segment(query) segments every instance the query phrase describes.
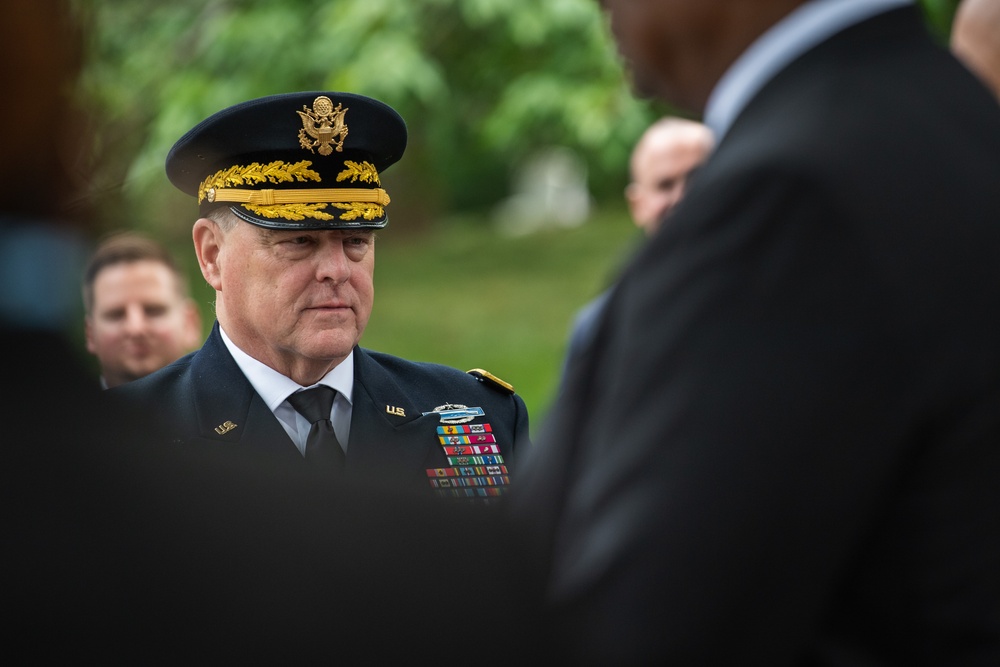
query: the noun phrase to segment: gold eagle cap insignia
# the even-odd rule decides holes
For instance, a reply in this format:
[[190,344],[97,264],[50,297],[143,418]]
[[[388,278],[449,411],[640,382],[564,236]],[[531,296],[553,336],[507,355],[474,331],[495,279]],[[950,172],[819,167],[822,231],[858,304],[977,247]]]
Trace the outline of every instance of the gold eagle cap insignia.
[[311,110],[303,104],[303,110],[295,112],[300,116],[303,126],[297,133],[301,147],[315,153],[317,148],[320,155],[329,156],[334,150],[342,153],[344,141],[348,133],[348,128],[344,119],[346,113],[349,109],[344,107],[339,103],[334,107],[332,100],[325,96],[315,98]]

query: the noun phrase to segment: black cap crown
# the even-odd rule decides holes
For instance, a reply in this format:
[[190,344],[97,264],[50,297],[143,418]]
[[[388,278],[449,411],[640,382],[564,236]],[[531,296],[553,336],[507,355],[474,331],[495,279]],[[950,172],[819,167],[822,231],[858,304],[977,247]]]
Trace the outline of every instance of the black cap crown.
[[219,111],[197,125],[176,142],[166,158],[166,175],[178,189],[198,199],[201,215],[226,204],[241,219],[260,226],[277,229],[343,229],[384,227],[389,222],[384,209],[390,199],[381,186],[379,174],[402,157],[407,139],[405,123],[396,111],[378,100],[350,93],[330,92],[298,92],[258,98]]

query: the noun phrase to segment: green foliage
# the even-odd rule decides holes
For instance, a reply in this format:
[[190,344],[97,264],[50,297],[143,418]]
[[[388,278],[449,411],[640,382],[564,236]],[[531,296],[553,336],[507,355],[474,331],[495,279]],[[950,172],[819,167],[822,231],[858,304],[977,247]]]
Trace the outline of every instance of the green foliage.
[[410,129],[410,144],[405,158],[394,169],[401,192],[395,212],[430,221],[451,210],[485,210],[508,193],[508,179],[537,148],[555,145],[573,147],[585,157],[597,193],[619,195],[628,149],[654,114],[650,105],[631,97],[597,3],[592,0],[359,0],[275,2],[264,0],[174,0],[165,4],[144,0],[78,1],[91,26],[91,59],[83,90],[92,102],[98,126],[95,132],[95,193],[108,197],[109,225],[126,224],[140,215],[147,228],[169,227],[189,218],[194,208],[181,206],[163,175],[163,160],[172,143],[201,119],[226,106],[257,96],[296,90],[342,89],[380,98],[401,112]]
[[[543,413],[557,382],[568,325],[575,310],[604,286],[635,234],[620,201],[628,154],[636,138],[655,116],[670,109],[632,98],[597,0],[174,0],[75,0],[90,34],[90,57],[81,88],[95,116],[88,133],[93,144],[92,192],[108,227],[144,228],[174,246],[194,277],[197,273],[189,238],[196,205],[167,182],[162,164],[171,145],[199,121],[222,108],[258,96],[297,90],[344,90],[374,96],[396,108],[408,122],[409,142],[405,157],[382,177],[393,199],[390,229],[379,239],[376,310],[362,344],[406,357],[464,368],[484,367],[516,385],[536,417]],[[500,237],[483,215],[508,192],[508,182],[534,150],[552,145],[573,148],[586,160],[593,194],[613,210],[577,228],[550,230],[519,238]],[[957,0],[920,0],[929,23],[945,41]],[[211,292],[198,275],[192,283],[211,322]]]
[[950,32],[951,24],[955,12],[960,0],[920,0],[919,3],[923,10],[928,23],[941,42],[946,43]]
[[[143,0],[75,0],[89,27],[91,59],[82,86],[95,111],[93,193],[102,203],[108,226],[138,225],[163,234],[188,221],[194,210],[166,182],[162,166],[167,150],[187,129],[217,110],[252,97],[294,90],[341,89],[380,98],[400,111],[410,128],[410,147],[395,171],[394,212],[429,225],[446,212],[486,210],[507,194],[509,181],[533,151],[547,146],[569,146],[585,158],[593,192],[599,200],[620,196],[630,145],[655,115],[669,110],[631,96],[597,0],[325,0],[174,0],[156,4]],[[947,31],[957,0],[920,0],[930,24],[942,35]]]

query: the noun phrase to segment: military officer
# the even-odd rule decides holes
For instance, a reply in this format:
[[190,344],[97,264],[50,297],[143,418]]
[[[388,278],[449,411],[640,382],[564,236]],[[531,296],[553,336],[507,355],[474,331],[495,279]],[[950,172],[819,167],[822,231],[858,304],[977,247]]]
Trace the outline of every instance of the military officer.
[[392,108],[372,98],[341,92],[297,92],[254,99],[214,113],[179,139],[167,156],[166,172],[173,185],[197,199],[201,216],[193,225],[193,244],[203,276],[216,292],[216,321],[203,348],[144,378],[107,392],[111,399],[139,405],[146,414],[163,421],[154,429],[172,444],[184,444],[228,456],[264,456],[270,461],[310,467],[344,480],[364,473],[374,480],[407,480],[432,494],[490,501],[502,495],[511,483],[508,466],[530,443],[526,405],[510,385],[481,369],[465,372],[437,364],[418,363],[358,347],[372,310],[376,230],[386,227],[388,196],[379,176],[403,155],[407,137],[404,121]]

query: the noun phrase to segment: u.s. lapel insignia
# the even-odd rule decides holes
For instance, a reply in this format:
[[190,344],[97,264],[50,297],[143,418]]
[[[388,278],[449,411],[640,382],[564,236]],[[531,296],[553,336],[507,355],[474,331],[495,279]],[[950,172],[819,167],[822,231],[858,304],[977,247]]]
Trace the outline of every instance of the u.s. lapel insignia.
[[215,426],[215,430],[219,435],[223,435],[238,427],[236,426],[238,425],[228,420],[216,427]]
[[400,417],[405,417],[405,411],[403,408],[395,406],[386,405],[386,413],[392,415]]

